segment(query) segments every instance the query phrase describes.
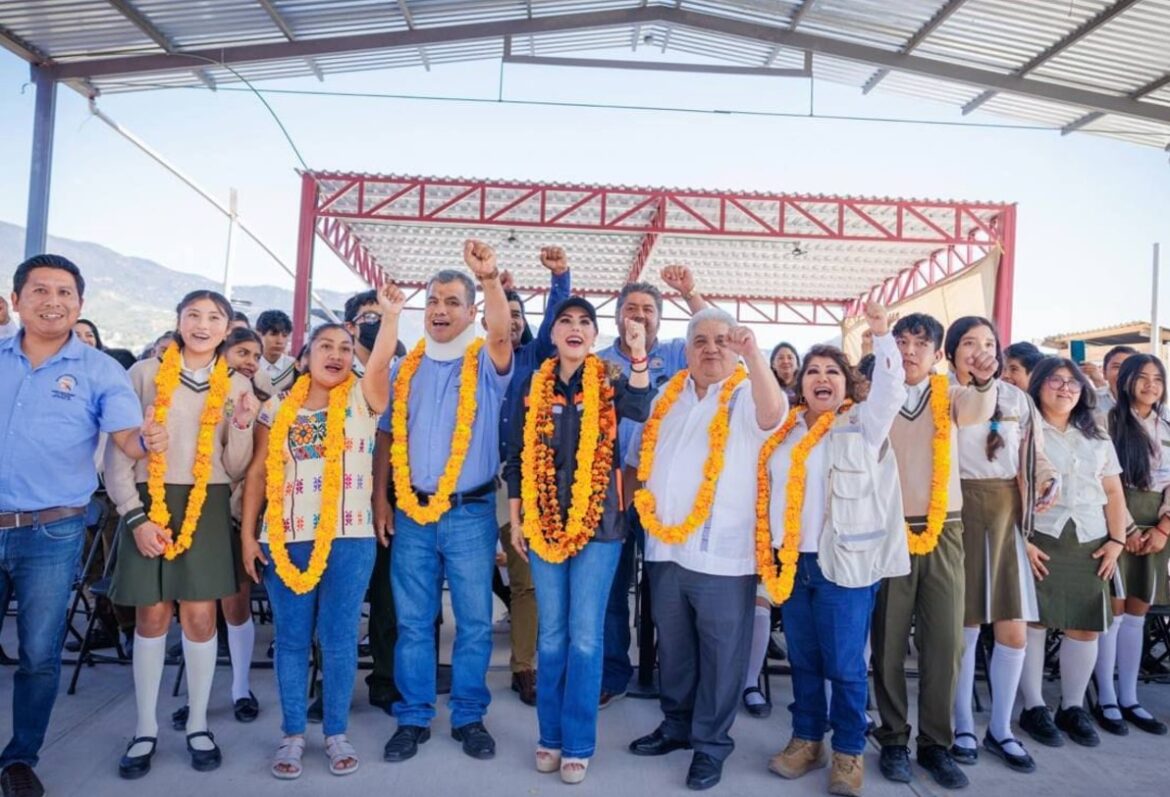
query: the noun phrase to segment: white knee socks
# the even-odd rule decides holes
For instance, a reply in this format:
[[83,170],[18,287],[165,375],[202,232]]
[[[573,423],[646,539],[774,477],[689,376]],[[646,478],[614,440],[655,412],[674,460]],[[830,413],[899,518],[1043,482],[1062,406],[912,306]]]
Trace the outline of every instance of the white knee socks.
[[232,667],[232,686],[231,695],[233,703],[238,700],[250,697],[250,681],[249,676],[255,641],[255,626],[250,616],[244,623],[238,626],[227,624],[227,635]]
[[1120,710],[1116,706],[1118,702],[1114,684],[1114,675],[1117,658],[1118,633],[1122,623],[1123,615],[1114,617],[1109,628],[1098,637],[1098,655],[1094,673],[1097,685],[1099,706],[1111,705],[1115,707],[1103,710],[1106,717],[1112,720],[1121,720]]
[[[757,686],[760,673],[764,665],[771,629],[771,608],[756,605],[753,621],[753,631],[749,657],[743,685],[744,690]],[[763,698],[754,694],[747,699],[751,703],[764,703]]]
[[[217,637],[213,634],[211,638],[204,642],[195,642],[187,638],[185,633],[182,638],[182,644],[186,668],[189,713],[186,730],[188,734],[207,730],[206,714],[217,660]],[[199,737],[190,743],[197,749],[210,750],[213,744],[205,737]]]
[[964,643],[964,650],[959,671],[954,703],[955,745],[969,749],[978,749],[977,741],[965,736],[957,735],[968,733],[973,734],[975,730],[972,705],[977,647],[980,630],[978,627],[965,627],[963,631]]
[[1071,639],[1067,636],[1061,641],[1060,662],[1062,708],[1083,707],[1085,692],[1096,662],[1098,645],[1097,640],[1085,641]]
[[[150,638],[135,633],[132,662],[133,675],[137,708],[137,724],[134,737],[158,737],[157,711],[157,701],[166,655],[166,635]],[[127,755],[136,756],[147,754],[152,747],[148,744],[140,743],[131,747]]]
[[1020,682],[1020,690],[1023,701],[1023,708],[1029,709],[1045,705],[1042,692],[1043,675],[1047,629],[1028,626],[1026,633],[1027,637],[1023,667]]
[[[1026,656],[1026,650],[1009,647],[1001,643],[996,643],[989,666],[989,678],[993,695],[992,699],[991,714],[988,729],[993,738],[1000,741],[1011,738],[1011,718],[1017,689],[1020,682]],[[1012,755],[1022,755],[1024,751],[1016,745],[1007,744],[1004,751]]]
[[[1140,669],[1144,638],[1145,617],[1128,614],[1122,616],[1116,639],[1118,679],[1118,694],[1120,705],[1128,707],[1140,705],[1137,695],[1137,683]],[[1139,715],[1145,714],[1144,709]]]

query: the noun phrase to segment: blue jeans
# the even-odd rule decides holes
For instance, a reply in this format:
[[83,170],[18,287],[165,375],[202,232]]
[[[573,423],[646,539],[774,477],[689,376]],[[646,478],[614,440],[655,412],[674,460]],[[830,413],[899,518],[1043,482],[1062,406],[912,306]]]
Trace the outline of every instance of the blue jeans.
[[[843,588],[826,580],[820,568],[816,554],[802,553],[799,558],[792,596],[782,606],[782,616],[792,674],[794,700],[791,706],[794,738],[820,742],[825,734],[826,715],[833,730],[832,750],[846,755],[861,755],[865,746],[868,669],[864,654],[878,585],[860,588]],[[825,680],[832,683],[832,706],[826,706]]]
[[19,663],[14,676],[12,715],[13,737],[0,755],[0,768],[16,763],[36,766],[58,690],[61,662],[61,651],[66,631],[66,610],[85,541],[85,516],[80,515],[46,524],[37,524],[0,531],[0,605],[6,605],[13,596],[18,603],[17,624]]
[[492,577],[499,532],[496,520],[495,494],[486,500],[454,506],[435,523],[420,526],[400,511],[395,512],[394,554],[391,565],[391,581],[398,622],[398,636],[395,648],[395,680],[403,699],[392,707],[400,726],[428,726],[435,714],[436,686],[435,621],[441,610],[441,581],[446,575],[455,622],[455,639],[452,660],[453,677],[449,703],[453,729],[482,720],[491,698],[485,682],[492,649]]
[[[308,683],[311,645],[315,633],[321,650],[323,683],[323,729],[326,737],[346,732],[351,698],[357,670],[357,647],[362,605],[374,562],[377,542],[374,538],[334,539],[326,568],[316,588],[301,596],[290,590],[276,574],[267,543],[261,547],[271,562],[265,567],[263,577],[272,608],[275,628],[275,668],[282,708],[282,732],[286,735],[303,735],[306,727]],[[307,568],[314,543],[306,541],[287,544],[290,561],[301,570]]]
[[627,511],[627,517],[629,532],[621,546],[621,551],[605,611],[604,628],[604,657],[602,687],[604,691],[618,694],[626,692],[633,670],[629,657],[631,639],[629,589],[634,567],[636,547],[644,547],[644,533],[636,510],[631,506]]
[[590,542],[579,553],[560,564],[547,563],[534,552],[530,553],[530,567],[536,591],[539,628],[538,638],[537,705],[540,746],[563,751],[565,757],[590,758],[595,752],[596,723],[601,685],[604,622],[607,597],[622,549],[622,542]]

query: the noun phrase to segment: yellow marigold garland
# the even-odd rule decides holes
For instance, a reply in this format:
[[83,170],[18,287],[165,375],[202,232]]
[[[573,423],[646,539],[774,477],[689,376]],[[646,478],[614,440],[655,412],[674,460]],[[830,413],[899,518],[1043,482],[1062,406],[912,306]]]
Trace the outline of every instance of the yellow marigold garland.
[[[681,523],[665,527],[656,514],[656,498],[645,485],[635,492],[634,503],[645,530],[663,542],[677,544],[684,542],[710,515],[717,483],[724,465],[724,456],[729,430],[730,398],[735,389],[748,375],[741,365],[724,383],[718,397],[718,408],[708,427],[708,454],[703,467],[703,479],[691,510]],[[689,371],[684,369],[674,376],[665,387],[644,427],[637,478],[644,485],[648,482],[653,466],[659,429],[663,419],[676,402],[684,387]]]
[[478,357],[485,340],[478,338],[469,345],[463,357],[455,423],[448,460],[435,492],[425,507],[421,505],[413,489],[410,469],[407,420],[411,382],[420,365],[425,352],[425,341],[420,341],[402,362],[394,384],[394,397],[391,420],[392,441],[390,455],[395,488],[396,507],[417,523],[424,525],[436,522],[450,509],[450,499],[455,490],[471,441],[472,427],[476,414],[476,393],[478,381]]
[[[800,413],[808,409],[804,407],[793,407],[783,424],[762,446],[757,468],[756,537],[756,556],[758,573],[774,604],[781,605],[787,600],[793,590],[801,535],[801,517],[805,495],[807,457],[828,431],[837,416],[832,413],[823,414],[805,436],[793,448],[787,482],[783,540],[777,555],[779,565],[774,561],[770,523],[771,484],[768,463],[773,453],[784,441],[795,426]],[[837,414],[848,410],[852,403],[846,401]]]
[[266,521],[270,553],[277,576],[296,594],[306,594],[317,586],[326,568],[336,532],[343,479],[343,455],[345,447],[345,422],[347,405],[355,377],[351,372],[343,382],[331,389],[329,394],[324,445],[325,460],[318,521],[315,531],[313,549],[307,569],[302,571],[293,564],[287,552],[284,528],[284,508],[286,444],[291,427],[309,392],[311,377],[307,374],[300,376],[279,408],[270,431],[266,461]]
[[951,463],[951,413],[948,376],[934,373],[930,378],[930,409],[934,425],[934,433],[932,441],[932,466],[931,487],[927,515],[926,527],[921,533],[914,533],[907,524],[909,552],[913,555],[927,555],[935,549],[946,520],[949,498],[949,483]]
[[[211,373],[209,388],[200,417],[200,424],[192,470],[193,485],[187,501],[183,522],[177,539],[171,531],[172,540],[165,548],[164,555],[167,560],[173,560],[189,549],[206,499],[208,483],[213,470],[212,462],[215,434],[230,387],[230,376],[225,357],[219,357]],[[154,420],[165,426],[172,404],[174,394],[180,383],[182,360],[179,347],[173,343],[163,355],[155,380]],[[167,531],[172,518],[166,505],[165,482],[167,467],[166,453],[151,452],[149,456],[147,485],[151,503],[148,519]]]
[[560,563],[579,552],[592,538],[602,518],[603,506],[613,467],[613,444],[616,421],[612,404],[613,389],[605,381],[606,365],[595,355],[588,355],[582,376],[583,412],[567,521],[563,523],[558,495],[553,447],[546,441],[554,430],[552,414],[558,358],[549,358],[533,376],[523,437],[521,495],[524,511],[523,532],[533,551],[549,563]]

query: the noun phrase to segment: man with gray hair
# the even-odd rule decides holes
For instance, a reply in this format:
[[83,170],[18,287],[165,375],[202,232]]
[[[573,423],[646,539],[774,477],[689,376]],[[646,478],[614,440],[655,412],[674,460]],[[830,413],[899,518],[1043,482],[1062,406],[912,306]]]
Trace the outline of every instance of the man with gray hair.
[[495,517],[496,475],[499,470],[499,411],[512,376],[513,362],[509,310],[492,247],[470,239],[464,243],[464,261],[483,287],[486,340],[475,339],[475,284],[463,271],[441,270],[428,281],[423,340],[391,372],[391,402],[378,427],[392,436],[391,457],[394,462],[395,513],[375,524],[380,541],[385,547],[395,535],[390,577],[398,624],[394,672],[401,699],[392,706],[399,726],[383,752],[387,761],[404,761],[416,755],[418,746],[429,739],[436,697],[436,657],[434,623],[441,609],[441,583],[447,578],[456,626],[450,706],[452,735],[470,757],[485,759],[495,755],[495,743],[482,721],[491,698],[485,682],[492,649],[492,582],[498,533]]
[[[746,670],[757,582],[754,537],[757,461],[762,444],[779,426],[789,406],[752,332],[723,311],[710,307],[695,314],[689,324],[685,351],[687,367],[659,390],[650,419],[627,451],[625,463],[636,468],[641,488],[635,493],[634,506],[647,533],[645,550],[655,624],[659,634],[660,703],[665,719],[655,731],[629,744],[636,755],[659,756],[680,749],[695,749],[686,784],[695,791],[712,787],[720,781],[723,763],[735,745],[728,733],[736,715],[742,673]],[[739,365],[740,357],[748,364],[746,373]]]
[[[624,285],[617,299],[615,315],[620,338],[613,344],[598,353],[599,357],[617,366],[627,378],[633,370],[648,369],[652,388],[660,386],[685,367],[685,339],[662,341],[657,338],[663,307],[663,298],[658,288],[647,282],[631,282]],[[629,587],[633,573],[635,546],[642,546],[643,533],[636,514],[630,509],[628,519],[630,524],[614,579],[605,617],[603,674],[600,708],[605,708],[625,694],[633,672],[629,657],[630,633]],[[685,300],[691,313],[695,313],[707,307],[707,303],[697,292],[693,275],[687,266],[671,265],[663,269],[660,275],[663,282]],[[625,335],[629,320],[645,327],[646,355],[644,360],[633,361]],[[639,641],[641,663],[648,670],[653,668],[654,659],[652,623],[643,623]],[[627,417],[619,420],[617,456],[621,457],[641,425]],[[648,583],[642,584],[643,618],[648,618],[650,609]],[[624,478],[632,481],[633,474],[628,472]]]

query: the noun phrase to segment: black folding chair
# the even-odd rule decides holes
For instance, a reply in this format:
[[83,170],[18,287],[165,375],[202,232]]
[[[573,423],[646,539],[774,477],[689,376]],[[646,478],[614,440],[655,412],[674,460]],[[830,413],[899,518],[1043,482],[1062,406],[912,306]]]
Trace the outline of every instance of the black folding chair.
[[[88,584],[88,592],[94,598],[91,605],[80,589],[75,597],[69,620],[69,627],[72,628],[72,618],[77,612],[79,603],[86,607],[87,620],[84,632],[78,635],[80,642],[80,648],[76,659],[67,694],[71,695],[75,694],[81,670],[83,664],[91,667],[98,663],[114,663],[124,665],[131,661],[122,644],[120,636],[115,629],[114,638],[116,656],[94,652],[91,646],[94,628],[100,614],[100,606],[103,601],[109,603],[109,594],[112,581],[112,572],[120,543],[122,527],[120,522],[112,540],[100,578]],[[90,557],[91,563],[95,550],[102,544],[99,532],[91,545]],[[82,570],[82,581],[88,571],[88,567]]]

